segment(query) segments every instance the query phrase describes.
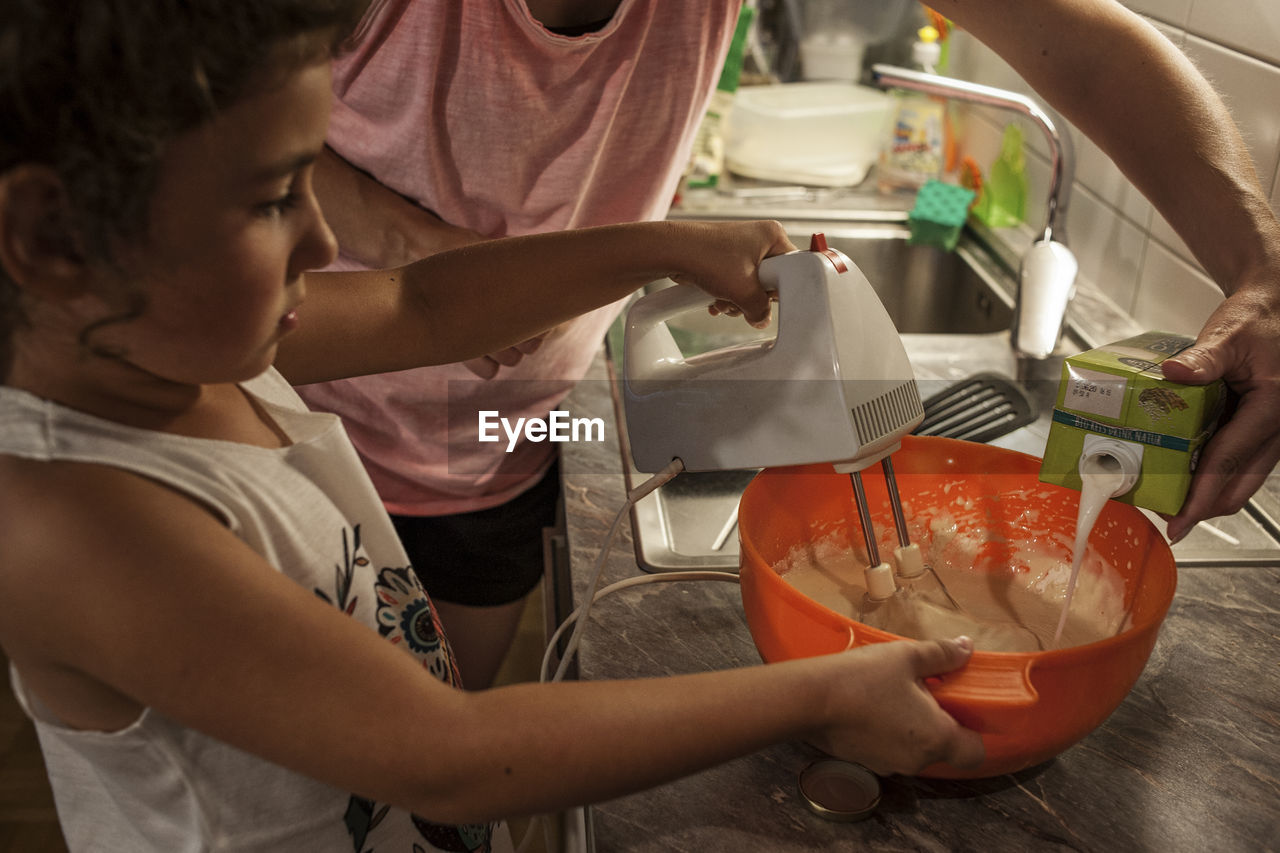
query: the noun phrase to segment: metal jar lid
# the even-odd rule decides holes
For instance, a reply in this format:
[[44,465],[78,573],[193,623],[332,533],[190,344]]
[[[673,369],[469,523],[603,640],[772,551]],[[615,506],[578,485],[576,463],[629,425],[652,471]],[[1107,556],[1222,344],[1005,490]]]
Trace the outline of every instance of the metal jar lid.
[[799,792],[809,807],[818,815],[831,821],[850,822],[866,819],[874,813],[880,801],[881,791],[879,779],[871,772],[860,765],[832,758],[815,760],[800,773],[798,782]]

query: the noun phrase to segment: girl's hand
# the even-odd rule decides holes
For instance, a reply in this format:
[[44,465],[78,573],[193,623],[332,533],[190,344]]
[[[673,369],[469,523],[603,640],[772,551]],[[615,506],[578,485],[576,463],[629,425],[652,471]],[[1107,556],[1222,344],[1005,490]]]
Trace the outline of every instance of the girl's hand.
[[684,269],[669,274],[670,278],[680,284],[693,284],[717,299],[710,311],[735,316],[741,313],[753,327],[764,328],[770,323],[770,295],[759,282],[757,271],[759,264],[767,257],[796,250],[778,221],[759,220],[740,222],[678,222],[677,239],[697,248],[691,255]]
[[972,642],[966,637],[943,641],[901,641],[871,644],[833,657],[828,725],[812,742],[817,747],[838,757],[857,762],[881,776],[896,773],[911,775],[940,760],[960,768],[977,767],[986,755],[979,733],[964,728],[938,705],[924,684],[924,678],[960,669],[972,655]]

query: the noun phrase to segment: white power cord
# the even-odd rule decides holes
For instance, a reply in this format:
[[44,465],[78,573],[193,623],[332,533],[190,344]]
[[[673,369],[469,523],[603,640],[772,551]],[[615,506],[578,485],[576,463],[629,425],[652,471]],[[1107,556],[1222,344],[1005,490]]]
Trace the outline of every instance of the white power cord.
[[[626,578],[596,591],[603,573],[605,561],[621,525],[636,502],[671,480],[685,469],[682,460],[677,457],[664,468],[628,493],[611,526],[595,562],[586,597],[583,604],[576,609],[559,625],[547,644],[539,671],[539,681],[548,682],[547,671],[556,648],[565,631],[572,626],[573,630],[559,665],[549,680],[554,683],[563,679],[576,653],[587,624],[587,617],[594,602],[615,592],[642,584],[682,581],[715,581],[739,583],[738,575],[730,572],[712,571],[667,572]],[[542,816],[535,816],[531,822],[517,848],[517,853],[523,853],[529,848],[536,828],[542,821]]]
[[[602,575],[606,557],[621,525],[636,502],[671,480],[685,469],[683,461],[677,457],[643,483],[629,491],[610,528],[600,552],[597,557],[584,603],[565,623],[576,618],[577,626],[571,636],[561,661],[551,681],[562,680],[576,652],[581,639],[582,626],[586,624],[586,618],[595,599],[597,588]],[[558,629],[555,639],[548,646],[543,660],[542,677],[545,681],[545,669],[560,634]]]
[[[659,574],[636,576],[617,581],[596,593],[590,603],[627,588],[643,584],[683,581],[717,581],[738,584],[739,579],[738,575],[730,572],[703,570],[695,571],[665,572]],[[579,638],[586,624],[583,618],[589,608],[585,604],[570,614],[554,633],[544,654],[540,675],[542,681],[547,681],[547,668],[556,645],[566,629],[576,624],[573,637]],[[551,680],[556,681],[563,677],[563,673],[558,670]],[[567,646],[565,661],[571,651]],[[576,647],[571,641],[572,648],[576,652]],[[564,660],[560,666],[564,669]]]

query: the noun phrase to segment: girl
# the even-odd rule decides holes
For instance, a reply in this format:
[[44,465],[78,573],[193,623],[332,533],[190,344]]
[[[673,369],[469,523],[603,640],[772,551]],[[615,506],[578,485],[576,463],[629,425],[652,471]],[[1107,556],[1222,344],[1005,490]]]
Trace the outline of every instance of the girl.
[[964,664],[967,642],[891,644],[825,658],[655,681],[537,685],[463,692],[428,597],[415,580],[389,520],[335,417],[306,411],[289,385],[457,360],[501,349],[665,274],[697,283],[759,324],[769,307],[754,271],[762,257],[791,249],[776,223],[700,224],[646,223],[483,243],[388,272],[304,275],[331,260],[336,246],[311,193],[312,164],[323,144],[330,99],[329,54],[359,10],[355,0],[132,0],[85,0],[50,11],[42,0],[10,0],[0,12],[0,243],[4,387],[0,387],[0,634],[17,694],[37,724],[67,840],[72,850],[487,850],[508,840],[490,821],[618,796],[785,739],[802,738],[881,772],[910,772],[939,759],[968,766],[982,760],[982,742],[936,706],[921,680]]

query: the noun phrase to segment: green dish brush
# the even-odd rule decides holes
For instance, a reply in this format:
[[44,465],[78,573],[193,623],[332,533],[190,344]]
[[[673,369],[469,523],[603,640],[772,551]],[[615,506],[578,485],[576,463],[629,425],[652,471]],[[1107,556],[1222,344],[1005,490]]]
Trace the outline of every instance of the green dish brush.
[[1019,126],[1012,123],[1006,126],[1002,140],[1001,153],[992,164],[983,187],[983,192],[973,212],[978,220],[993,228],[1006,228],[1015,226],[1024,221],[1028,191],[1023,148],[1023,135]]
[[920,189],[908,218],[910,233],[909,243],[935,246],[949,251],[954,249],[967,218],[969,207],[976,194],[970,189],[936,180],[928,180]]

